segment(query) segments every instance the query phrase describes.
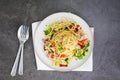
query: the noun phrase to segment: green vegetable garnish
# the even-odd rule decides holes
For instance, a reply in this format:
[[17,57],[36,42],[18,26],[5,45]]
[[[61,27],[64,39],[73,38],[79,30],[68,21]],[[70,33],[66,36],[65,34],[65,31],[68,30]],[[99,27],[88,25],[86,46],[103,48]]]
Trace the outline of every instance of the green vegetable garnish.
[[78,59],[82,59],[83,57],[82,53],[81,55],[77,56]]
[[64,30],[68,30],[68,28],[66,27],[64,27]]
[[51,34],[50,39],[52,39],[54,34]]
[[88,49],[83,51],[83,56],[86,56],[88,52]]
[[77,49],[75,53],[75,55],[78,59],[82,59],[83,58],[83,54],[81,53],[83,53],[83,49]]
[[54,27],[54,31],[56,31],[56,32],[60,29],[59,25],[57,28],[57,25],[55,29]]
[[83,54],[82,52],[83,56],[86,56],[88,52],[88,49],[87,48],[89,47],[89,43],[88,41],[85,45],[85,47],[83,49]]
[[50,48],[49,47],[49,52],[52,53],[54,51]]
[[71,25],[74,26],[75,26],[76,22],[72,22]]
[[48,35],[51,31],[53,29],[49,28],[45,30],[44,33],[46,35]]
[[69,59],[67,57],[65,60],[66,64],[70,63],[69,62]]
[[88,41],[85,45],[85,49],[89,47],[89,46],[90,45]]
[[59,44],[58,49],[60,51],[63,49],[61,44],[60,46]]

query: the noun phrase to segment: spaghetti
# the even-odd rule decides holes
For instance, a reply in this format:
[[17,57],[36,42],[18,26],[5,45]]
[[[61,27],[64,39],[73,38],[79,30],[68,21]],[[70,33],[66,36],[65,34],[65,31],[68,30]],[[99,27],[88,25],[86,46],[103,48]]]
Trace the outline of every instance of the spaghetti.
[[44,49],[46,53],[46,56],[52,61],[53,65],[54,66],[63,67],[67,67],[69,63],[72,59],[76,59],[79,60],[83,58],[83,56],[87,55],[88,51],[89,44],[89,40],[87,36],[82,29],[79,24],[78,24],[74,21],[58,21],[56,22],[55,22],[51,24],[47,25],[48,26],[46,30],[44,32],[45,36],[43,40],[44,40]]

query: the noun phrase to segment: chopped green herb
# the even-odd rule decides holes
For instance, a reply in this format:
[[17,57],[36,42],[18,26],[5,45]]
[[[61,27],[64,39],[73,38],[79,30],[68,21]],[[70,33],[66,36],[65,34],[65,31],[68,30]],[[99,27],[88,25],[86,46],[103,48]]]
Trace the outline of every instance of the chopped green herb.
[[88,49],[84,50],[82,54],[84,55],[82,56],[86,56],[88,52]]
[[58,45],[58,50],[61,51],[63,49],[61,45],[59,47]]
[[49,48],[49,52],[52,53],[53,52],[52,48]]
[[51,34],[50,39],[52,39],[54,34]]
[[82,54],[83,54],[84,57],[86,54],[86,50],[84,50]]
[[87,47],[88,48],[89,47],[89,43],[88,41],[85,45],[85,47],[83,49],[83,54],[82,52],[83,56],[87,56],[86,55],[88,51]]
[[65,26],[64,30],[68,30],[67,26],[66,28]]
[[83,54],[81,53],[83,53],[83,49],[77,49],[75,55],[78,59],[82,59],[83,58]]
[[70,23],[74,26],[75,26],[75,23]]
[[82,59],[83,57],[82,53],[81,55],[77,56],[78,59]]
[[76,22],[72,22],[71,25],[74,26],[75,26]]
[[67,57],[65,60],[66,64],[70,63],[68,62],[69,60]]
[[89,48],[89,43],[88,41],[85,45],[85,50],[88,46]]
[[48,35],[51,31],[53,29],[49,28],[43,32],[45,33],[43,34]]
[[53,31],[57,31],[56,32],[61,28],[57,27],[53,29],[55,30]]

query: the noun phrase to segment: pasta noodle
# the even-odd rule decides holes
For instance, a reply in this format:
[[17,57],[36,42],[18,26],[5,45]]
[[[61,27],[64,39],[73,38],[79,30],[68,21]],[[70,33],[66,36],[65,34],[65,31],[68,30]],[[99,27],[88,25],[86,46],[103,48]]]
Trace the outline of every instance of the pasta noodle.
[[51,24],[47,25],[48,27],[44,32],[45,36],[44,41],[44,50],[47,51],[47,55],[48,57],[52,62],[54,66],[65,67],[67,67],[69,63],[73,58],[78,59],[82,59],[82,57],[86,55],[88,51],[89,44],[89,40],[87,36],[82,29],[79,24],[78,25],[75,21],[71,21],[65,20],[67,21],[58,21]]

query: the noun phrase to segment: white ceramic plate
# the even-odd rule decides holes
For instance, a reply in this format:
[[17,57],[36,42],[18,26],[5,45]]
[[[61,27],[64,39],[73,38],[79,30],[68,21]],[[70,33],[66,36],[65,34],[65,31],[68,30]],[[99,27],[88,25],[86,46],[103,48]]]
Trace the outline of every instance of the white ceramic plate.
[[[70,71],[79,67],[84,63],[85,63],[88,58],[90,55],[93,48],[93,39],[92,34],[88,25],[82,18],[74,14],[67,12],[58,12],[60,13],[56,13],[49,16],[42,21],[38,26],[38,27],[35,32],[34,43],[36,53],[39,58],[44,64],[53,69],[60,71]],[[52,64],[51,60],[49,60],[46,56],[44,52],[43,44],[44,46],[44,44],[42,40],[44,37],[44,32],[43,32],[47,27],[45,26],[61,19],[63,17],[64,17],[71,21],[72,20],[76,21],[79,25],[80,23],[80,25],[84,31],[88,36],[90,40],[90,45],[88,49],[89,50],[88,55],[87,55],[80,60],[73,60],[69,63],[68,67],[58,67],[52,66]]]

